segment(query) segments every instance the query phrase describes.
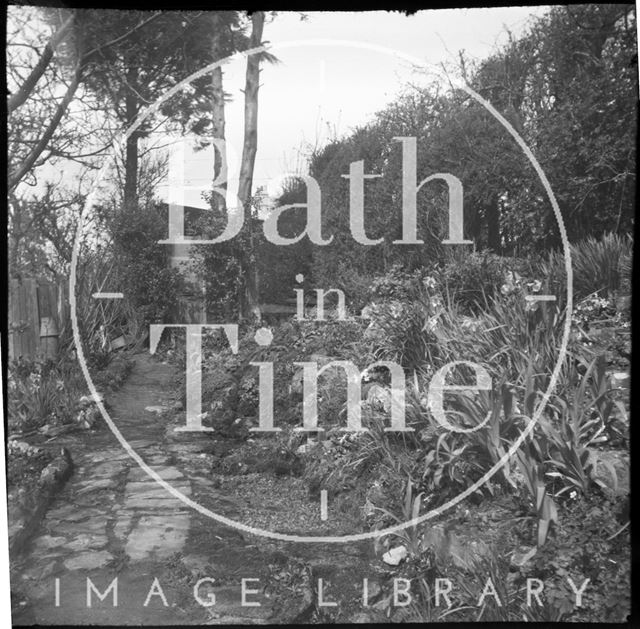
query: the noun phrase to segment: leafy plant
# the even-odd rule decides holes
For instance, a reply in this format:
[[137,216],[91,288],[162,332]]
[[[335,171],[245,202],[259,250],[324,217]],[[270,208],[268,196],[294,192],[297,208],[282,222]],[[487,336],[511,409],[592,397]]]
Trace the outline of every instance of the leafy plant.
[[[402,509],[399,515],[381,507],[374,507],[374,509],[384,514],[389,522],[400,524],[419,518],[423,493],[415,493],[413,483],[409,477],[406,483],[404,497],[402,504]],[[421,527],[414,524],[387,535],[401,540],[404,544],[410,556],[419,557],[422,551],[422,536]],[[375,538],[374,548],[377,553],[382,545],[383,537]]]
[[[598,238],[591,236],[570,246],[572,260],[574,297],[579,299],[594,294],[601,296],[611,296],[628,278],[633,243],[631,236],[622,236],[609,232]],[[540,263],[540,274],[548,279],[562,296],[565,291],[566,279],[564,255],[560,250],[549,254],[547,260]]]
[[551,497],[547,492],[544,476],[543,466],[536,461],[534,457],[529,454],[525,448],[516,453],[517,457],[516,461],[525,480],[525,485],[533,502],[537,517],[537,543],[538,547],[542,547],[546,540],[552,523],[556,523],[558,518],[557,508],[555,503]]

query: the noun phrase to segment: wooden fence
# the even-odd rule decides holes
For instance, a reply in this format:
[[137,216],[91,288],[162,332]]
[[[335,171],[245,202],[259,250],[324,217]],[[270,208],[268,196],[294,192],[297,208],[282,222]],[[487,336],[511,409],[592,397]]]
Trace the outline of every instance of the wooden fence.
[[58,284],[39,282],[34,279],[10,280],[9,293],[9,358],[55,358],[58,348],[58,337],[69,323],[68,282],[63,280]]

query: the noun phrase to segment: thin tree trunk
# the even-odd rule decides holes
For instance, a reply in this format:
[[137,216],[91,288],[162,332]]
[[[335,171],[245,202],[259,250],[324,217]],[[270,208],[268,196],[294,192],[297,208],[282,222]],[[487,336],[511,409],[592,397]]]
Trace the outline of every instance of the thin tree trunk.
[[[248,56],[247,65],[245,87],[244,138],[243,151],[239,179],[238,198],[242,205],[245,218],[245,225],[249,230],[249,243],[248,250],[242,253],[242,264],[244,291],[241,316],[245,318],[252,314],[260,321],[261,317],[258,299],[258,273],[255,255],[251,201],[251,192],[257,147],[258,100],[260,62],[259,53]],[[254,48],[259,46],[262,40],[265,14],[262,10],[252,13],[252,29],[249,47]]]
[[125,158],[125,173],[124,196],[124,200],[123,207],[132,211],[136,209],[137,205],[138,153],[138,135],[135,131],[127,140]]
[[[138,194],[138,144],[139,134],[137,129],[127,138],[125,156],[125,176],[123,206],[126,211],[135,211],[137,207]],[[138,111],[138,105],[136,96],[131,89],[137,82],[137,73],[136,68],[132,66],[127,71],[126,79],[129,86],[125,97],[126,119],[127,128],[135,121]]]
[[498,199],[495,196],[490,199],[485,211],[487,230],[487,245],[495,254],[501,254],[500,216]]
[[[212,134],[214,139],[225,141],[225,112],[222,69],[219,67],[213,71],[212,80]],[[226,170],[226,150],[220,154],[216,148],[214,151],[214,179],[218,178],[222,170]],[[215,194],[213,200],[218,210],[224,215],[226,215],[226,198],[220,194]],[[226,177],[225,181],[217,187],[226,193],[227,187]],[[217,44],[214,47],[214,53],[218,58]]]

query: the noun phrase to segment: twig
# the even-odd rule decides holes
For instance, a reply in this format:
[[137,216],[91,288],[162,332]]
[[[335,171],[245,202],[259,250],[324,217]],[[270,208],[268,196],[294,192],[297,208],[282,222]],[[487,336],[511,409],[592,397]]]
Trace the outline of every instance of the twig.
[[606,541],[610,541],[619,535],[623,530],[629,526],[630,521],[626,521],[628,522],[622,526],[618,531],[605,540]]

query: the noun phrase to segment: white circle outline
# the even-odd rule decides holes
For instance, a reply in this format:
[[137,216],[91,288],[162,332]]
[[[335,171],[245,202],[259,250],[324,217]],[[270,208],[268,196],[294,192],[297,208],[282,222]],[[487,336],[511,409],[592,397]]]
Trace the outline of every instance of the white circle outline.
[[[77,263],[83,225],[92,206],[95,189],[103,175],[108,159],[95,177],[94,189],[88,196],[79,220],[72,255],[69,291],[72,330],[81,369],[102,416],[114,435],[132,459],[154,480],[174,496],[203,515],[249,534],[285,541],[309,543],[337,543],[352,542],[383,537],[434,518],[458,503],[490,479],[513,455],[533,429],[542,413],[556,384],[566,352],[570,331],[573,306],[573,277],[569,244],[563,220],[557,201],[546,176],[532,152],[511,124],[485,99],[468,86],[454,78],[446,77],[450,82],[468,94],[487,109],[506,129],[523,151],[539,177],[554,211],[562,239],[567,277],[567,300],[564,329],[558,361],[552,373],[549,385],[527,426],[505,454],[476,482],[443,505],[411,520],[380,530],[365,533],[340,536],[301,536],[264,530],[240,523],[213,512],[192,500],[169,484],[150,468],[126,440],[112,421],[94,385],[88,370],[82,347],[77,320],[75,292]],[[298,46],[342,46],[374,51],[397,57],[420,67],[426,67],[427,63],[409,54],[396,51],[380,45],[345,40],[311,39],[276,43],[239,52],[205,67],[197,71],[176,85],[141,113],[123,135],[123,139],[128,138],[148,115],[158,110],[159,106],[192,81],[236,58],[245,57],[268,50],[285,49]]]

